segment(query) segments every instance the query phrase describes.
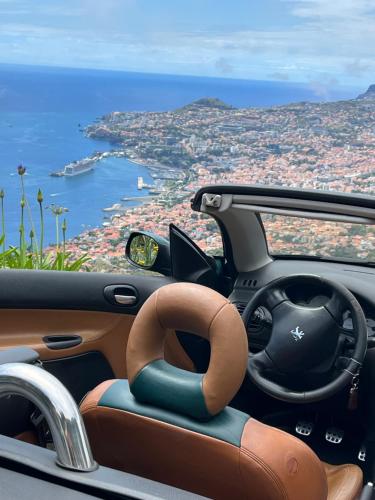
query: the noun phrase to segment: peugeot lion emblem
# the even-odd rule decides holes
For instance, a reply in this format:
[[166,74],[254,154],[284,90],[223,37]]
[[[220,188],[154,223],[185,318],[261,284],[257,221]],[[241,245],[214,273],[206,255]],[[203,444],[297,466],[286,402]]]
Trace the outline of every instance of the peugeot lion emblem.
[[305,334],[303,330],[298,326],[295,326],[297,327],[289,332],[292,334],[294,340],[297,341],[301,340],[302,338]]

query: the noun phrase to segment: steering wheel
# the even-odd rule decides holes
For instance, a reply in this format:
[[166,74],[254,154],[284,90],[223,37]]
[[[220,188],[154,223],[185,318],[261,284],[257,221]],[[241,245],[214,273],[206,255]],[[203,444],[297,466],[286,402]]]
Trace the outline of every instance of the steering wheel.
[[[328,398],[348,385],[358,374],[364,359],[367,347],[367,330],[365,317],[361,307],[353,295],[345,286],[316,275],[308,275],[296,274],[274,280],[258,291],[248,303],[242,316],[246,328],[255,310],[263,304],[272,314],[272,332],[267,346],[260,352],[249,356],[248,375],[255,385],[269,395],[286,402],[303,403],[314,402]],[[289,298],[286,291],[291,285],[306,286],[323,286],[331,295],[324,305],[313,307],[294,304]],[[350,309],[353,323],[354,347],[348,358],[342,356],[343,335],[340,335],[343,311]],[[320,381],[318,389],[315,385],[307,391],[301,389],[310,385],[312,379]],[[276,379],[284,381],[285,386],[273,381]]]

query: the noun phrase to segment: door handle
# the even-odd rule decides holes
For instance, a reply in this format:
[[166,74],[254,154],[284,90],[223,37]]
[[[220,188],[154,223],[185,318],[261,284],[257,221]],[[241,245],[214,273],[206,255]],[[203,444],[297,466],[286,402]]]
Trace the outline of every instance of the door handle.
[[43,337],[43,341],[49,349],[55,350],[64,349],[70,348],[78,345],[82,343],[82,337],[78,335],[49,335]]
[[134,295],[128,295],[114,294],[115,301],[119,304],[124,305],[134,305],[136,302],[137,301],[137,297]]
[[131,285],[124,285],[120,284],[118,285],[109,285],[105,287],[103,292],[105,297],[107,301],[114,305],[119,306],[127,306],[131,307],[137,304],[139,300],[139,297],[137,289]]

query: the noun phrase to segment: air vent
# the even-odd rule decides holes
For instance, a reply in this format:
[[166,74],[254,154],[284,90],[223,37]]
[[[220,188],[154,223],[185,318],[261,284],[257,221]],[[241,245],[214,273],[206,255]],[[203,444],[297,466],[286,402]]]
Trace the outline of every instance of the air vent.
[[241,316],[242,316],[243,313],[245,309],[247,304],[246,303],[236,302],[238,303],[234,303],[234,304]]
[[[258,307],[254,313],[248,325],[247,330],[248,333],[253,333],[258,332],[263,329],[266,318],[266,312],[262,307]],[[248,303],[236,302],[232,304],[234,304],[241,316],[243,313]]]
[[255,279],[244,279],[242,282],[242,286],[250,288],[255,288],[257,284],[257,280]]

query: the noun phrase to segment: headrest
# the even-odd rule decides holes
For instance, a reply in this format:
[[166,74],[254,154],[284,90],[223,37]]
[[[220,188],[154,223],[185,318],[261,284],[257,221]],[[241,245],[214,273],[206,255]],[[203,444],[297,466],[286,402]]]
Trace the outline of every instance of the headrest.
[[[231,400],[239,389],[245,374],[248,356],[248,346],[246,332],[241,318],[235,307],[225,298],[217,292],[203,286],[189,283],[176,283],[162,287],[152,294],[141,308],[132,326],[127,347],[127,370],[131,392],[138,401],[181,413],[199,419],[208,419],[221,411]],[[208,369],[205,374],[197,374],[174,367],[164,360],[164,344],[166,336],[171,329],[191,333],[209,340],[211,347],[211,355]]]

